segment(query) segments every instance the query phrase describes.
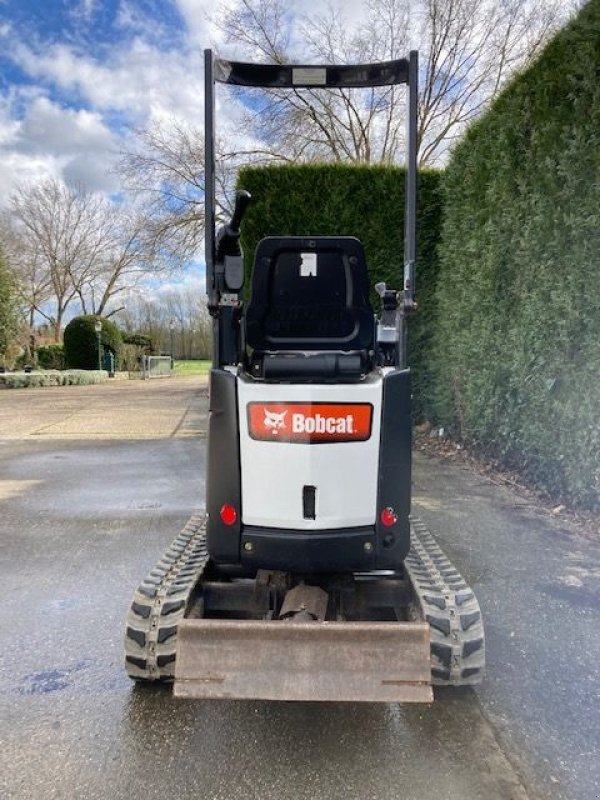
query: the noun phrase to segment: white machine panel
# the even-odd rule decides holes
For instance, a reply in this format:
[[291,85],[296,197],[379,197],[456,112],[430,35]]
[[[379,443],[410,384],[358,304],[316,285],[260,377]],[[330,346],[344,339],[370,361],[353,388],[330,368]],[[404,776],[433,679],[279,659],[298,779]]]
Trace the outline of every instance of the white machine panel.
[[[241,376],[237,380],[240,432],[242,506],[242,522],[247,525],[288,529],[311,530],[365,526],[375,524],[382,392],[382,376],[374,374],[363,382],[350,384],[272,384],[256,382]],[[315,487],[315,519],[304,519],[303,487]],[[366,418],[367,406],[372,406],[369,435]],[[356,406],[356,415],[350,406]],[[313,404],[312,412],[306,411]]]

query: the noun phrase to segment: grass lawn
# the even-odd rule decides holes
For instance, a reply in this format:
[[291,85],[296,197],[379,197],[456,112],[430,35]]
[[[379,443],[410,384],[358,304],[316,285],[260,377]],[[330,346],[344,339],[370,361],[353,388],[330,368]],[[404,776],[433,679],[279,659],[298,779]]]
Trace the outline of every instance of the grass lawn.
[[211,367],[211,361],[207,360],[175,360],[174,367],[174,375],[206,375],[209,371]]

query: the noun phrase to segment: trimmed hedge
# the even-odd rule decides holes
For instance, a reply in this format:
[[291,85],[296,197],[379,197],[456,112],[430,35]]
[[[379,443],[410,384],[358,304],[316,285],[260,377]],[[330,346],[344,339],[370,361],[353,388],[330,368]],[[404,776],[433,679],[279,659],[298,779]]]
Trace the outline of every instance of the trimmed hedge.
[[88,385],[103,383],[108,379],[108,372],[101,370],[69,370],[63,371],[51,370],[27,373],[21,372],[0,374],[0,385],[10,389],[25,388],[33,388],[55,386]]
[[63,338],[67,365],[71,368],[96,370],[98,366],[98,353],[97,336],[94,325],[99,319],[102,324],[101,338],[102,358],[106,349],[112,350],[115,355],[116,365],[119,364],[122,345],[122,336],[116,325],[109,320],[95,315],[85,315],[73,318],[66,327]]
[[517,469],[534,484],[567,501],[591,509],[600,505],[600,0],[591,0],[577,18],[555,37],[532,68],[516,79],[455,149],[445,176],[445,203],[439,279],[437,329],[435,339],[435,407],[439,422],[510,467]]
[[[358,237],[364,244],[371,285],[383,280],[392,288],[401,288],[403,268],[404,198],[404,169],[393,166],[356,166],[332,164],[312,164],[289,166],[248,167],[240,171],[238,186],[249,191],[253,197],[242,227],[242,244],[245,254],[248,292],[251,265],[258,240],[268,235],[349,235]],[[418,197],[418,259],[417,290],[419,309],[410,324],[409,359],[414,375],[415,416],[429,416],[429,356],[432,327],[436,315],[435,294],[437,267],[436,247],[438,243],[441,220],[440,172],[423,170],[420,174]],[[375,311],[379,310],[379,299],[373,296],[372,300]]]
[[147,354],[153,354],[154,349],[151,337],[149,335],[137,333],[124,333],[122,336],[123,345],[131,345],[141,349]]

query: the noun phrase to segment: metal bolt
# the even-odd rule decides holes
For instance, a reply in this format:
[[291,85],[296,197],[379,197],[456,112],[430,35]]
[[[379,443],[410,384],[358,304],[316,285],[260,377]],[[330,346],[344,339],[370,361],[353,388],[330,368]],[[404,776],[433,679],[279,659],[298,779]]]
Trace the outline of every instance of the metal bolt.
[[369,553],[372,552],[373,548],[373,544],[370,542],[365,542],[363,546],[365,552]]
[[254,547],[252,543],[250,542],[245,542],[244,545],[244,550],[248,552],[249,552],[253,551]]

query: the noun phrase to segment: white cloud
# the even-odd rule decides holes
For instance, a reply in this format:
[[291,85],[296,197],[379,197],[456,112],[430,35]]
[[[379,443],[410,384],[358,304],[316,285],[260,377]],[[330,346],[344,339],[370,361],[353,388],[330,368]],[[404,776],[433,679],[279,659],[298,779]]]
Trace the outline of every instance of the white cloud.
[[190,43],[193,47],[201,49],[211,46],[218,38],[218,34],[213,25],[210,18],[222,5],[215,3],[208,6],[206,0],[175,0],[175,3],[181,15],[185,22]]
[[0,98],[0,147],[10,145],[14,140],[19,128],[19,123],[11,117],[10,101],[6,98]]
[[179,115],[200,119],[202,107],[202,61],[200,55],[173,51],[164,52],[138,37],[117,51],[109,62],[102,64],[64,44],[57,44],[41,53],[36,52],[29,46],[19,42],[13,51],[13,60],[31,76],[47,84],[54,84],[64,92],[78,93],[86,102],[103,111],[116,110],[128,113],[138,122],[155,113]]
[[178,280],[160,280],[155,287],[155,297],[158,299],[173,292],[182,291],[192,291],[200,296],[205,293],[205,269],[204,262],[197,261],[190,264],[184,274],[180,276]]
[[[0,100],[0,176],[9,187],[21,181],[52,176],[86,184],[92,189],[116,191],[116,177],[108,173],[116,161],[126,135],[123,125],[146,127],[157,121],[167,123],[173,119],[203,128],[203,47],[220,44],[220,37],[209,17],[216,10],[204,0],[173,0],[185,24],[182,30],[174,29],[157,14],[150,15],[136,0],[120,0],[117,24],[125,38],[106,48],[107,57],[93,56],[72,41],[43,42],[33,37],[19,37],[17,29],[9,23],[0,25],[5,53],[29,79],[29,85],[21,83]],[[217,119],[219,134],[232,135],[238,146],[251,145],[240,123],[242,118],[239,103],[221,86],[217,93]],[[89,25],[100,6],[99,0],[71,0],[70,13],[76,20]],[[309,9],[310,0],[290,2],[290,13],[299,13]],[[353,14],[360,0],[347,0],[346,4]]]
[[[201,54],[192,55],[174,50],[164,52],[138,37],[114,51],[108,61],[102,63],[64,43],[57,43],[42,50],[20,41],[12,41],[10,51],[13,59],[33,83],[11,90],[0,102],[0,174],[9,185],[51,175],[86,184],[89,188],[112,192],[118,189],[116,177],[108,172],[116,162],[124,134],[121,125],[125,122],[142,128],[155,121],[176,118],[201,126],[203,122],[203,68]],[[69,100],[69,105],[61,105],[47,97],[50,91]],[[117,115],[119,130],[109,127]]]
[[86,22],[87,22],[91,19],[99,4],[99,0],[71,0],[71,7],[69,8],[69,12],[72,18]]
[[111,169],[114,165],[113,159],[105,160],[98,158],[90,158],[89,154],[80,154],[68,159],[62,167],[62,176],[67,183],[83,186],[91,190],[109,193],[116,193],[120,187],[119,177]]
[[62,178],[71,182],[83,184],[93,190],[113,192],[118,188],[118,181],[109,171],[116,159],[119,147],[118,138],[107,127],[98,113],[63,107],[36,93],[29,92],[24,95],[29,104],[22,120],[16,120],[11,113],[11,105],[22,103],[23,97],[15,92],[10,99],[5,98],[0,107],[0,177],[5,190],[4,199],[19,183],[39,181],[49,177]]
[[83,109],[79,110],[62,107],[45,97],[39,97],[30,106],[18,132],[17,143],[22,152],[48,150],[56,154],[67,154],[77,150],[107,152],[115,147],[115,137],[103,122],[100,114]]
[[2,194],[0,198],[0,205],[5,205],[10,196],[21,183],[35,183],[48,178],[60,179],[62,175],[62,164],[51,155],[43,154],[34,156],[21,154],[15,151],[8,150],[4,151],[0,150],[0,184],[2,188]]
[[6,202],[11,193],[19,182],[31,182],[48,177],[57,177],[60,173],[60,165],[54,157],[46,153],[29,153],[19,152],[17,146],[21,123],[13,118],[12,111],[12,97],[0,97],[0,184],[2,188],[2,194],[0,198],[0,205]]

